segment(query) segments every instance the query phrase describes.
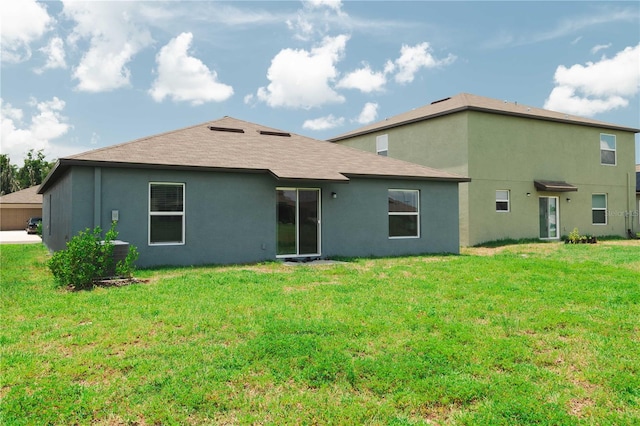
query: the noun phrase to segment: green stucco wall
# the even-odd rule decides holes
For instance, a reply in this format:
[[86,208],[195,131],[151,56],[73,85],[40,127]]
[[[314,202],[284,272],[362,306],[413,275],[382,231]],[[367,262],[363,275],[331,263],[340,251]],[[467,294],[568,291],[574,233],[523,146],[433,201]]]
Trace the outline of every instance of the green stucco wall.
[[[475,245],[487,241],[508,238],[539,238],[539,196],[558,196],[560,214],[559,235],[566,235],[576,226],[582,234],[603,235],[625,235],[628,227],[639,227],[632,217],[638,208],[635,198],[635,149],[633,133],[592,127],[477,111],[468,110],[351,138],[338,143],[375,153],[376,135],[388,134],[389,156],[470,177],[473,181],[460,185],[460,236],[462,245]],[[600,133],[616,134],[617,166],[600,165]],[[606,225],[592,225],[591,198],[594,193],[607,193],[609,215]],[[578,192],[548,193],[536,191],[534,180],[554,180],[567,182],[578,187]],[[495,190],[510,190],[511,212],[495,212]]]

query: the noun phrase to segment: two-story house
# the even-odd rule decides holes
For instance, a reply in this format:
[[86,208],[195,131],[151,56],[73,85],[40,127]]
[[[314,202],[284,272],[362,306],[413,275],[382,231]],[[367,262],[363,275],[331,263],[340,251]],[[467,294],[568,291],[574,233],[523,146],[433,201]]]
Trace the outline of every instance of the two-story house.
[[526,238],[559,239],[577,227],[582,235],[626,235],[628,229],[639,229],[638,221],[632,218],[637,215],[634,136],[638,129],[469,94],[459,94],[340,135],[329,141],[471,177],[471,182],[460,184],[460,237],[462,246],[470,246],[493,240]]
[[636,164],[636,208],[637,206],[636,214],[638,225],[639,230],[640,228],[640,164]]

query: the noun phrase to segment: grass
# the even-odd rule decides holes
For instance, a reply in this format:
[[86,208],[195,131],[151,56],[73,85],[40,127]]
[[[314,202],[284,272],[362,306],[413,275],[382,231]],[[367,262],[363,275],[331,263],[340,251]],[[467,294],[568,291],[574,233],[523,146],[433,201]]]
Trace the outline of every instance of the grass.
[[251,266],[168,268],[138,272],[148,283],[75,292],[54,289],[52,278],[45,268],[46,250],[40,245],[1,246],[2,285],[0,423],[10,425],[71,424],[89,425],[214,424],[334,424],[417,425],[421,424],[486,425],[542,424],[571,425],[639,424],[640,412],[640,243],[607,242],[594,245],[535,244],[467,249],[462,256],[422,256],[386,259],[356,259],[341,265],[314,267],[271,263]]

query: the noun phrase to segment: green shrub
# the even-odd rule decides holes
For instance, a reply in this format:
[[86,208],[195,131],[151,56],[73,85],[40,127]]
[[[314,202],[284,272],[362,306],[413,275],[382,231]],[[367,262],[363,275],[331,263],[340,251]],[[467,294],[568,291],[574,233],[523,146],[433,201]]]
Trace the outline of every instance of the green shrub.
[[106,233],[104,239],[101,237],[102,231],[100,227],[81,231],[68,242],[66,249],[56,252],[48,262],[48,266],[54,276],[57,286],[70,286],[76,289],[82,289],[91,288],[95,280],[112,275],[114,271],[120,276],[130,277],[134,269],[134,263],[137,259],[138,253],[135,246],[130,246],[126,258],[114,266],[113,255],[114,248],[113,241],[117,237],[116,222],[113,222],[111,228]]
[[581,236],[577,227],[570,232],[570,233],[568,237],[568,241],[575,244],[579,242],[581,238]]

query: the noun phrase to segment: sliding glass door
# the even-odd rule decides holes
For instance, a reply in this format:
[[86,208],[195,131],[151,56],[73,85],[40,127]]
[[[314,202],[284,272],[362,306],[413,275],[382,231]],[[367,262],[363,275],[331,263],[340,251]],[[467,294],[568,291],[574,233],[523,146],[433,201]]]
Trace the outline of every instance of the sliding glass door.
[[282,257],[291,256],[320,256],[320,189],[277,188],[277,255]]

